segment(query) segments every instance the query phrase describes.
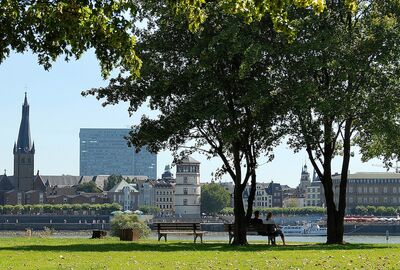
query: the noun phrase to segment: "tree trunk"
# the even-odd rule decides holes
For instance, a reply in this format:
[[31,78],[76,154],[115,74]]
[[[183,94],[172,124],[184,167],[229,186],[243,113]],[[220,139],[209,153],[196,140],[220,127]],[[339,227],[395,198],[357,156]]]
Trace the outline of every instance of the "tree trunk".
[[253,211],[253,203],[255,198],[256,188],[256,176],[255,169],[253,169],[251,176],[251,184],[250,193],[248,199],[248,203],[247,212],[246,216],[247,222],[251,222],[250,221]]
[[234,191],[234,210],[235,222],[234,239],[232,243],[234,245],[246,245],[248,244],[246,235],[247,231],[247,221],[242,198],[243,190],[241,186],[242,185],[235,184]]
[[340,212],[336,209],[336,205],[334,199],[334,193],[332,181],[332,178],[330,174],[325,173],[324,178],[322,182],[324,187],[325,196],[327,211],[327,244],[343,244],[344,220],[344,216],[342,216]]

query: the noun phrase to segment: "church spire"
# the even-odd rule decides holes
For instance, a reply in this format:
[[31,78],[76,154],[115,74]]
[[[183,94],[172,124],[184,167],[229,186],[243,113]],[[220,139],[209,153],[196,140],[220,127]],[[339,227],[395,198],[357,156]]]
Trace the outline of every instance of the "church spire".
[[24,103],[22,107],[22,117],[19,131],[17,143],[16,147],[15,152],[22,153],[27,153],[31,151],[32,149],[31,137],[30,133],[29,112],[29,106],[27,98],[27,94],[25,91],[25,96]]

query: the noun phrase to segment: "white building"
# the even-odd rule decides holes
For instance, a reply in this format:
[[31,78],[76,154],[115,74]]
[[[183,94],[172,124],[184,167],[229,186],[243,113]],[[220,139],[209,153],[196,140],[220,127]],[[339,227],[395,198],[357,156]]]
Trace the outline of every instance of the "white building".
[[[271,183],[267,183],[259,182],[261,183],[256,183],[256,190],[255,197],[253,203],[253,207],[256,208],[268,208],[273,206],[273,205],[272,201],[273,197],[272,195],[268,193],[268,188],[270,184]],[[245,209],[248,207],[248,199],[250,192],[251,186],[247,185],[243,193],[243,202]]]
[[113,203],[115,202],[120,204],[123,208],[124,212],[126,210],[136,210],[138,209],[139,197],[139,193],[137,189],[136,188],[136,184],[132,184],[128,183],[124,180],[121,181],[121,182],[116,185],[110,190],[107,193],[107,198],[108,196],[110,202]]
[[200,177],[200,162],[196,161],[196,160],[189,156],[180,161],[177,165],[176,177],[175,194],[175,213],[183,217],[194,218],[200,217],[200,198],[201,194]]

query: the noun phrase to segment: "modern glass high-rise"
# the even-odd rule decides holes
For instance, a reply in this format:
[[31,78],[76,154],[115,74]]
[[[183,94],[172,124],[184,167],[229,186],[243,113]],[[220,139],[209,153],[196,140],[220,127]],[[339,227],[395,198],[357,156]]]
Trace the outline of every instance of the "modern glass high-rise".
[[79,136],[80,138],[80,175],[109,175],[113,174],[124,175],[143,175],[153,179],[157,179],[157,155],[151,153],[144,148],[139,153],[135,153],[135,148],[127,146],[127,141],[124,137],[129,135],[130,129],[103,129],[81,128]]

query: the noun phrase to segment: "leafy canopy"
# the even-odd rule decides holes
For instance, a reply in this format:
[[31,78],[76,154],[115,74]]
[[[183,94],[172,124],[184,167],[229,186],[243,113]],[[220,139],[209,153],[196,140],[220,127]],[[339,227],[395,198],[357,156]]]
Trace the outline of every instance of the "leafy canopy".
[[136,39],[133,34],[135,28],[134,21],[136,17],[137,8],[134,1],[122,0],[88,0],[84,1],[76,0],[67,1],[63,0],[46,1],[4,0],[0,2],[0,64],[8,57],[11,51],[22,53],[29,50],[38,55],[38,63],[48,70],[57,57],[62,56],[67,61],[73,57],[79,59],[84,52],[92,48],[99,60],[103,77],[107,77],[112,69],[117,68],[122,72],[128,71],[138,76],[141,63],[135,52]]

